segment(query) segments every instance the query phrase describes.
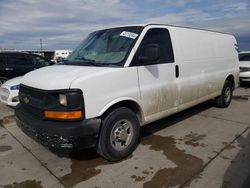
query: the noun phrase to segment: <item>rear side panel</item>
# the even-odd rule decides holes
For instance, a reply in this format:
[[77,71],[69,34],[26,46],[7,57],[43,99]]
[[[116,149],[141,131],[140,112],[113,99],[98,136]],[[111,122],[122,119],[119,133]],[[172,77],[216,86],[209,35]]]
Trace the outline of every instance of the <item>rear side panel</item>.
[[173,27],[170,31],[172,35],[173,46],[174,46],[176,62],[179,66],[180,72],[180,76],[177,81],[179,92],[179,105],[178,109],[179,111],[193,105],[214,97],[220,95],[224,82],[228,75],[232,74],[237,81],[238,73],[238,57],[236,49],[235,50],[236,41],[233,36],[219,33],[192,29]]

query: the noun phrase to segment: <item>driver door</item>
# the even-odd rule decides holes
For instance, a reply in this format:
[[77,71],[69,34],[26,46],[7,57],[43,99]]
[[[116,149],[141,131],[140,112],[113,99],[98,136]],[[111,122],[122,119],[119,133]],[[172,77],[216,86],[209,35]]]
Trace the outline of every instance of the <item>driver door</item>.
[[[171,40],[170,35],[168,30],[163,28],[154,28],[148,30],[136,54],[138,69],[139,84],[140,88],[141,97],[143,105],[143,109],[146,123],[151,122],[166,116],[177,111],[178,99],[178,93],[177,89],[175,67],[175,63]],[[140,61],[140,56],[145,56],[147,50],[147,46],[150,46],[155,45],[159,47],[159,55],[158,59],[146,62]]]

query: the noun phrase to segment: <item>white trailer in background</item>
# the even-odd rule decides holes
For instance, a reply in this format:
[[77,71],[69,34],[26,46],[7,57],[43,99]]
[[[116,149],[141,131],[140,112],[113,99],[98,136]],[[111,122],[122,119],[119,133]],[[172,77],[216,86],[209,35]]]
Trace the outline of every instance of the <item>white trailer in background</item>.
[[69,50],[55,50],[54,55],[54,59],[53,57],[52,61],[57,62],[63,60],[61,59],[66,59],[71,53],[73,51]]

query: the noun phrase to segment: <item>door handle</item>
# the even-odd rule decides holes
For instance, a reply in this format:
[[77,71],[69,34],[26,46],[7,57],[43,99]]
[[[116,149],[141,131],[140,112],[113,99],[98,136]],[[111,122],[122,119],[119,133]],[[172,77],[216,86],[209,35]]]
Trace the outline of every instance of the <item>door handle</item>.
[[5,68],[5,70],[15,70],[12,68]]
[[175,73],[177,79],[179,76],[179,66],[177,64],[175,67]]

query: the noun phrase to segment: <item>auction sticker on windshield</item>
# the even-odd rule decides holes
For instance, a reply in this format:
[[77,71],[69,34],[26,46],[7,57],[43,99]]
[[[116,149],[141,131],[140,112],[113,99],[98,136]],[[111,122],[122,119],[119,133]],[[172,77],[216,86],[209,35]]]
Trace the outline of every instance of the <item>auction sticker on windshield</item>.
[[138,36],[138,34],[126,31],[124,31],[119,35],[121,36],[129,38],[134,39]]

